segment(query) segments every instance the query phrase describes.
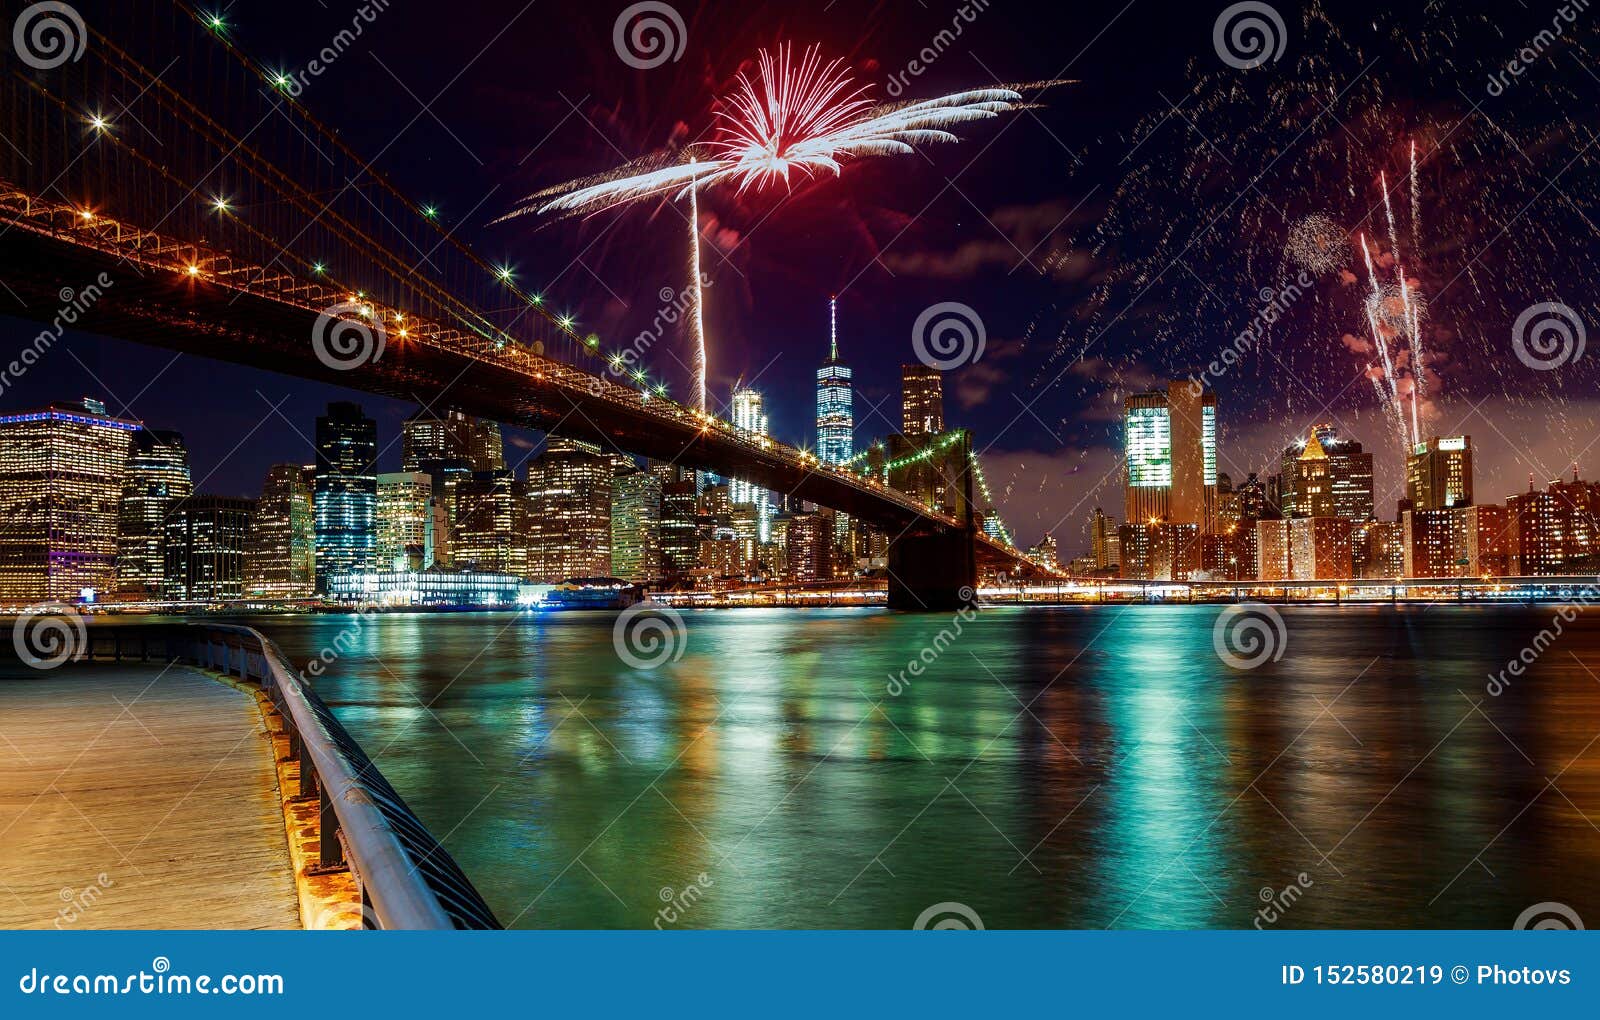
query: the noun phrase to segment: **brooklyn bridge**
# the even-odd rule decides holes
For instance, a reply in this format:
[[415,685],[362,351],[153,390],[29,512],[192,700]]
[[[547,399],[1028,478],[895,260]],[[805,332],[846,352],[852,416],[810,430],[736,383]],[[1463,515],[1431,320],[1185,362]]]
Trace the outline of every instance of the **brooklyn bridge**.
[[[1041,578],[1062,576],[976,526],[970,442],[948,478],[949,499],[938,509],[896,490],[864,468],[827,464],[807,451],[739,430],[709,410],[677,402],[631,351],[612,346],[561,310],[557,297],[524,287],[514,266],[491,264],[457,235],[460,224],[402,192],[379,167],[402,153],[360,154],[306,108],[306,76],[260,64],[234,46],[221,22],[184,4],[149,1],[100,12],[85,26],[77,58],[55,63],[8,59],[0,127],[0,252],[14,315],[134,342],[461,411],[751,483],[845,513],[888,535],[889,605],[904,609],[948,609],[971,601],[981,569]],[[163,68],[135,54],[164,53]],[[638,287],[654,299],[660,281]]]

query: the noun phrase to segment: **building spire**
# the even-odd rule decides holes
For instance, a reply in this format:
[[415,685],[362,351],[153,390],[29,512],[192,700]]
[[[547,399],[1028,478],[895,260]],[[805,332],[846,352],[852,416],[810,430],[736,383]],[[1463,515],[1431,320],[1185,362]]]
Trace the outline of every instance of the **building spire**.
[[830,295],[830,327],[831,347],[830,360],[838,361],[836,304],[837,295]]

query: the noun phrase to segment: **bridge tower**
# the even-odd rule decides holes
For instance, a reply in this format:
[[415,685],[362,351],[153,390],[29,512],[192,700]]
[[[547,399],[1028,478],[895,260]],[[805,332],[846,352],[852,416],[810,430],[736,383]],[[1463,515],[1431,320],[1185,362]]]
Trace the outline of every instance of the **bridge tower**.
[[960,528],[953,529],[925,519],[891,540],[888,549],[888,606],[893,609],[912,611],[953,611],[976,603],[977,569],[976,526],[974,514],[971,433],[962,431],[958,456],[950,459],[961,467],[945,483]]

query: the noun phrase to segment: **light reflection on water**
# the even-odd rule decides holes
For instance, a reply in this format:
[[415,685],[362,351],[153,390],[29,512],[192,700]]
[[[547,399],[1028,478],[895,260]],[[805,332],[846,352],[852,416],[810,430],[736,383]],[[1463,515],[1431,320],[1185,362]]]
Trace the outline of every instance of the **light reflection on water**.
[[1560,900],[1600,924],[1600,828],[1600,680],[1600,628],[1580,617],[1509,692],[1488,698],[1484,684],[1552,618],[1553,608],[1286,607],[1287,654],[1248,673],[1224,667],[1211,646],[1215,606],[987,609],[896,698],[887,685],[951,619],[868,610],[748,610],[688,612],[685,656],[655,672],[629,669],[612,650],[612,614],[471,614],[261,618],[253,621],[302,662],[354,627],[351,646],[315,685],[506,921],[522,927],[650,927],[665,897],[706,875],[712,880],[678,922],[691,927],[907,927],[932,903],[964,902],[990,927],[1251,927],[1264,889],[1281,889],[1303,872],[1312,885],[1278,923],[1294,927],[1506,927],[1533,902]]

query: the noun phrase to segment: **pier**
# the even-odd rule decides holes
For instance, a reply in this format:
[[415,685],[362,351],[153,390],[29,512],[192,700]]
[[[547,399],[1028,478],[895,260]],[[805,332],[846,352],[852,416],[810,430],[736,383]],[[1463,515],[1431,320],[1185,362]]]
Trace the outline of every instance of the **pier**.
[[60,663],[27,655],[0,665],[0,924],[0,928],[157,929],[380,928],[493,928],[499,924],[466,877],[274,645],[250,628],[212,625],[86,625],[65,616],[67,643]]

